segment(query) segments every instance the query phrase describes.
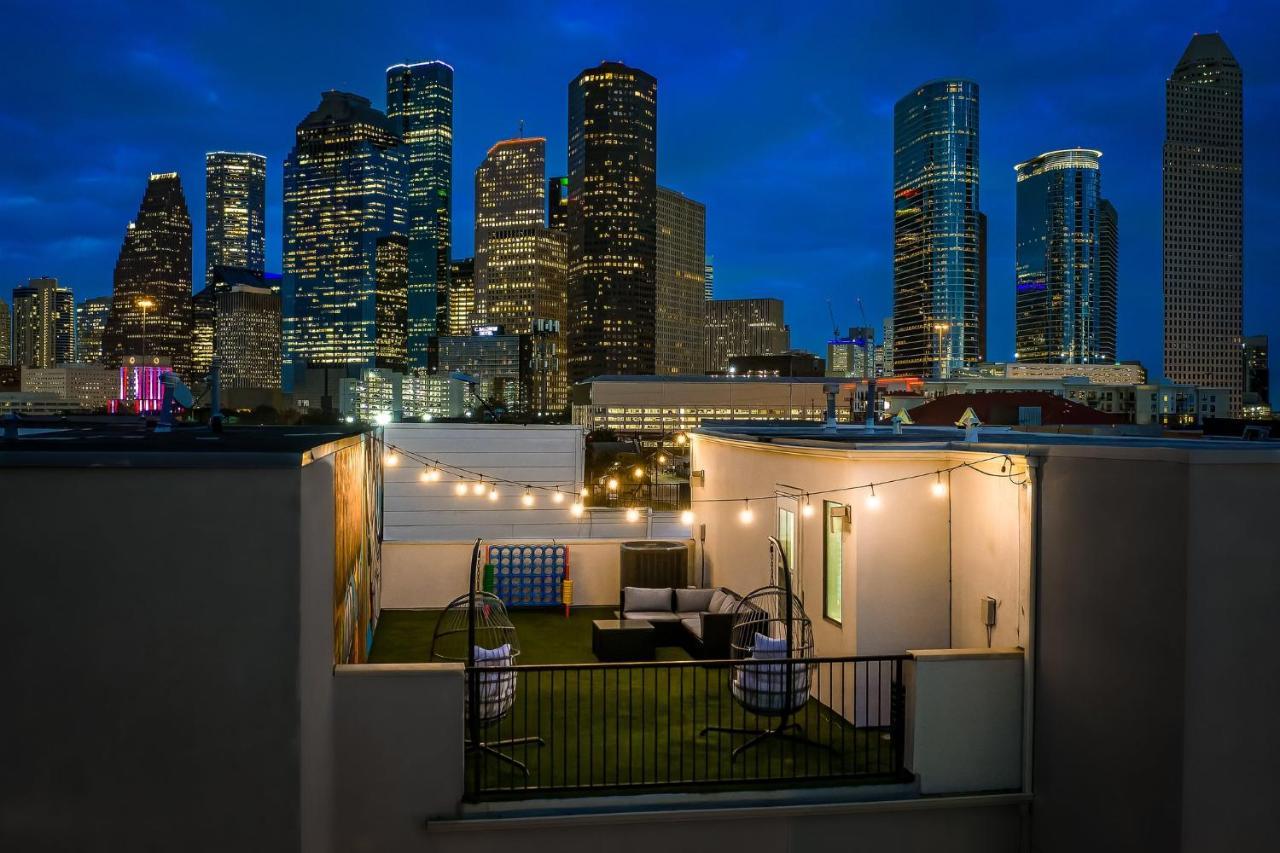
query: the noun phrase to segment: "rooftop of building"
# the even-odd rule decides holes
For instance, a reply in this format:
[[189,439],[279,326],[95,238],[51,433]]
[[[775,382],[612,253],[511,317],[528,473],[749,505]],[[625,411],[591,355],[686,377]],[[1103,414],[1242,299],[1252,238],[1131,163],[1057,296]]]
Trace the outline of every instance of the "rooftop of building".
[[1102,425],[1128,422],[1126,415],[1105,413],[1046,391],[1023,390],[999,393],[965,393],[942,396],[914,408],[910,414],[913,421],[920,425],[950,426],[956,423],[967,409],[972,409],[982,422],[995,425],[1014,425],[1019,423],[1020,408],[1039,408],[1041,425]]

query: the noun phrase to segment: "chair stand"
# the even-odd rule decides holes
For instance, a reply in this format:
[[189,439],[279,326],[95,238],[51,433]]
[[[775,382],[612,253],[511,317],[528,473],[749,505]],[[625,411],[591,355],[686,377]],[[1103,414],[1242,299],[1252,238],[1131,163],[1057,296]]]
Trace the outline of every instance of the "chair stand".
[[700,738],[710,732],[718,732],[734,734],[746,734],[753,735],[745,742],[732,750],[731,761],[735,761],[740,754],[749,748],[756,746],[771,738],[776,738],[823,749],[835,754],[836,750],[830,746],[811,739],[804,735],[802,727],[797,723],[784,718],[779,726],[766,729],[752,729],[735,727],[715,726],[705,727],[699,734]]
[[493,741],[483,741],[476,743],[469,739],[465,740],[465,751],[477,751],[490,755],[519,769],[528,777],[529,773],[527,766],[522,762],[500,751],[497,747],[535,743],[539,746],[545,746],[543,738],[536,736],[527,736],[529,737],[506,738]]

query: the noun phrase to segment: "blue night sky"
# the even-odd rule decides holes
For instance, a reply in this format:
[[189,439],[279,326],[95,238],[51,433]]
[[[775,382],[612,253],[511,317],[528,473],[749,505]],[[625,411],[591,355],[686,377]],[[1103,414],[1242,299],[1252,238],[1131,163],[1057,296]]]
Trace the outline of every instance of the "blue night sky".
[[268,155],[268,270],[280,270],[282,166],[298,122],[330,87],[354,91],[383,107],[385,66],[438,57],[455,66],[455,257],[471,254],[473,171],[492,142],[518,132],[548,137],[548,171],[564,170],[567,84],[582,69],[609,57],[643,68],[659,80],[659,181],[708,204],[708,251],[716,256],[717,295],[784,298],[795,345],[825,353],[828,298],[842,327],[856,323],[859,295],[875,325],[891,311],[891,172],[893,103],[918,83],[942,76],[970,77],[981,85],[981,203],[989,218],[989,354],[1003,361],[1013,352],[1014,163],[1055,147],[1085,146],[1103,150],[1103,187],[1120,216],[1120,356],[1141,359],[1158,375],[1161,361],[1160,182],[1164,81],[1194,31],[1220,31],[1243,67],[1246,84],[1246,333],[1280,333],[1280,167],[1280,61],[1275,46],[1280,7],[1257,2],[1076,3],[1064,14],[1038,14],[1024,3],[785,4],[701,3],[419,3],[367,4],[313,0],[306,4],[81,2],[74,5],[8,0],[0,64],[7,84],[0,120],[0,293],[37,274],[58,276],[82,298],[110,293],[113,263],[127,222],[135,214],[149,171],[180,171],[195,228],[195,269],[203,271],[203,154],[210,150],[250,150]]

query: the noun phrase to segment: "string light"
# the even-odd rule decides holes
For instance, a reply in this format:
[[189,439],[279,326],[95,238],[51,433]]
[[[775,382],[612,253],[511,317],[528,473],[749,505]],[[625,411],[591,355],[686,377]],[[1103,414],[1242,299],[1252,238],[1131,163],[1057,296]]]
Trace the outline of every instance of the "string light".
[[457,496],[465,496],[467,493],[467,484],[463,481],[459,481],[455,484],[454,491]]
[[472,490],[474,495],[478,496],[482,495],[485,491],[485,485],[483,481],[478,481],[473,485]]
[[399,459],[397,454],[393,449],[384,454],[384,464],[387,466],[394,466],[398,464]]
[[664,455],[660,454],[657,457],[657,462],[661,465],[666,464],[668,458]]
[[580,517],[583,513],[584,509],[583,504],[579,502],[574,502],[570,508],[571,514],[575,517]]
[[946,484],[941,479],[941,472],[938,472],[936,482],[931,487],[932,494],[936,497],[940,498],[945,496],[947,492]]
[[626,511],[625,517],[628,522],[634,522],[638,521],[640,515],[638,509],[634,507],[629,507]]
[[680,433],[675,436],[675,444],[682,446],[687,443],[687,437],[684,433]]
[[866,500],[866,506],[873,511],[879,509],[881,502],[880,497],[876,494],[874,484],[871,485],[870,493]]
[[527,486],[521,499],[522,503],[525,507],[533,507],[535,500],[531,490]]
[[606,484],[608,490],[612,491],[616,491],[619,484],[616,478],[610,477]]
[[431,481],[430,471],[427,469],[423,469],[419,475],[419,480],[425,483]]
[[744,499],[744,505],[739,514],[739,521],[745,525],[750,525],[754,519],[754,515],[749,504],[749,499]]
[[680,521],[683,526],[691,526],[694,522],[694,513],[690,510],[683,510],[680,516]]
[[491,485],[488,493],[488,497],[490,501],[497,501],[499,494],[496,485]]
[[807,518],[813,516],[815,511],[810,501],[808,493],[805,493],[805,502],[802,508],[802,515]]
[[638,466],[633,469],[633,475],[635,479],[641,479],[644,475],[644,471],[642,467]]
[[553,493],[553,502],[557,504],[562,504],[564,500],[564,493],[558,490]]
[[588,487],[584,485],[579,492],[580,496],[584,498],[588,497],[590,492]]

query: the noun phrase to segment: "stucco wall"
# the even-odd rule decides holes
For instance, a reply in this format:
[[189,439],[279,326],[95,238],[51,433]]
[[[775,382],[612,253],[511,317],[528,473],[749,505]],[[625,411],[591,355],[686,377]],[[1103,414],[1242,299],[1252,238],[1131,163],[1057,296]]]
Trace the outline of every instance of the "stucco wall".
[[[950,647],[962,648],[1027,646],[1029,629],[1030,503],[1029,489],[1004,478],[989,476],[981,472],[997,473],[1002,462],[990,461],[971,469],[958,469],[949,475],[949,497],[952,571]],[[980,604],[987,595],[998,600],[996,624],[989,639]],[[1015,456],[1010,462],[1020,471],[1025,471],[1025,459]]]

